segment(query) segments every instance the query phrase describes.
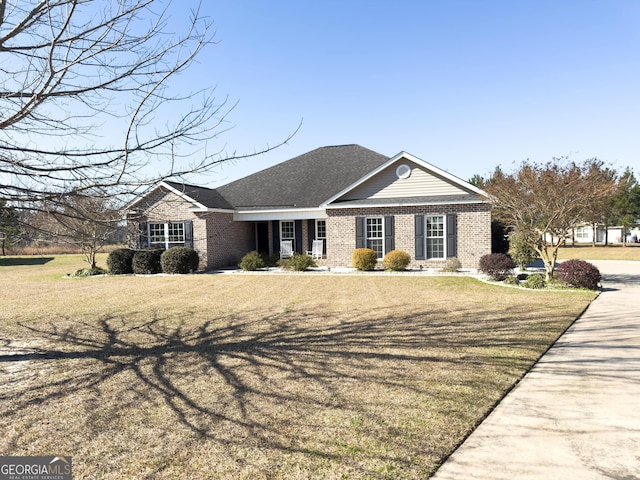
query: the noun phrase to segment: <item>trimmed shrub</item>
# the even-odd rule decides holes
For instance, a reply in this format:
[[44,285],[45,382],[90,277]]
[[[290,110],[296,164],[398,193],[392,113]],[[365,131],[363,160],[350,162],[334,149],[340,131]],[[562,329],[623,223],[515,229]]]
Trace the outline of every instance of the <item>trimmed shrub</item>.
[[479,263],[479,269],[488,275],[492,279],[498,281],[502,281],[508,277],[516,266],[513,260],[508,255],[500,253],[494,253],[492,254],[488,254],[481,257]]
[[540,289],[545,288],[546,284],[545,278],[544,274],[536,273],[528,276],[526,280],[520,283],[520,285],[526,288],[533,289]]
[[77,270],[74,274],[74,276],[79,277],[86,277],[98,275],[103,275],[107,273],[108,272],[104,269],[100,267],[95,267],[93,268],[82,268]]
[[140,250],[135,252],[132,263],[133,273],[138,274],[156,274],[162,272],[160,260],[162,251],[158,250]]
[[364,271],[374,270],[377,264],[377,256],[376,252],[370,249],[366,248],[357,248],[352,254],[352,266],[359,270]]
[[256,251],[251,251],[244,255],[239,264],[240,268],[246,271],[255,271],[262,268],[266,266],[265,262],[262,256]]
[[557,273],[557,277],[568,285],[578,288],[586,288],[592,290],[596,290],[601,279],[601,275],[597,267],[592,264],[582,260],[573,259],[561,262],[556,271]]
[[122,248],[111,251],[109,254],[106,261],[108,267],[111,274],[116,275],[129,274],[133,273],[133,268],[132,264],[135,251],[127,248]]
[[186,274],[197,270],[199,265],[199,258],[198,254],[194,249],[180,246],[175,246],[163,252],[160,257],[160,261],[162,272],[169,274]]
[[509,255],[520,268],[524,270],[527,266],[535,261],[538,257],[538,253],[524,240],[524,235],[514,232],[510,237]]
[[388,270],[397,271],[405,271],[411,260],[410,256],[407,252],[399,250],[392,250],[386,254],[383,260],[383,267]]
[[282,260],[280,263],[283,268],[290,269],[296,271],[304,271],[309,268],[317,266],[311,255],[295,253],[294,255],[287,259]]
[[441,269],[445,272],[456,272],[462,268],[462,265],[459,259],[455,257],[451,257],[446,260],[445,266]]

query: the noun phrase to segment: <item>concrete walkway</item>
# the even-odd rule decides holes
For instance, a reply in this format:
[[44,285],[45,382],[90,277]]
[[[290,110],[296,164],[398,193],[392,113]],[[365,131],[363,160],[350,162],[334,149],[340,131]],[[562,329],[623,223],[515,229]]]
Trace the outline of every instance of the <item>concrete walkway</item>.
[[583,316],[571,327],[491,414],[444,464],[432,478],[438,480],[499,479],[520,480],[526,479],[563,480],[617,479],[621,480],[640,479],[640,262],[594,261],[603,275],[603,292],[590,306]]

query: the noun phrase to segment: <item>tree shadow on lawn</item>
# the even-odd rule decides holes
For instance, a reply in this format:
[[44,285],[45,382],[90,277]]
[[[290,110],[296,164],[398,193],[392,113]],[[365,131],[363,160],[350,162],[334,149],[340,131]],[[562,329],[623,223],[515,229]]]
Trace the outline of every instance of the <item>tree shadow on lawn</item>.
[[[36,326],[21,324],[30,348],[16,348],[11,340],[0,346],[0,369],[9,374],[0,397],[0,418],[7,420],[36,405],[45,408],[79,393],[89,393],[101,408],[116,418],[161,399],[176,421],[199,437],[225,445],[248,445],[288,453],[295,452],[336,459],[335,441],[340,434],[325,430],[338,427],[321,423],[320,412],[330,412],[337,421],[363,417],[375,428],[365,435],[384,443],[388,430],[377,432],[381,425],[390,425],[389,409],[402,410],[416,401],[443,411],[428,414],[457,415],[454,396],[479,396],[480,383],[495,396],[484,400],[489,409],[503,391],[537,360],[539,354],[560,332],[552,316],[516,320],[528,310],[523,306],[521,311],[492,311],[479,318],[471,310],[450,320],[450,311],[415,311],[408,315],[394,315],[389,308],[376,312],[350,313],[348,318],[322,318],[302,312],[232,316],[211,319],[199,325],[185,320],[176,324],[159,317],[133,325],[123,318],[103,318],[94,323],[71,321]],[[426,445],[421,441],[398,438],[399,448],[408,449],[403,463],[430,450],[437,460],[446,456],[454,445]],[[135,392],[132,398],[100,403],[98,391],[116,383],[121,386],[112,395]],[[34,369],[44,372],[38,381],[21,381],[20,376]],[[398,461],[399,456],[381,451],[376,454],[379,461]],[[464,436],[479,418],[468,419],[460,434]],[[9,443],[13,451],[21,441],[18,434]],[[326,436],[317,441],[309,448],[309,436]],[[540,332],[548,329],[547,338],[540,340]],[[298,430],[310,429],[296,438]],[[426,413],[414,407],[414,414]]]

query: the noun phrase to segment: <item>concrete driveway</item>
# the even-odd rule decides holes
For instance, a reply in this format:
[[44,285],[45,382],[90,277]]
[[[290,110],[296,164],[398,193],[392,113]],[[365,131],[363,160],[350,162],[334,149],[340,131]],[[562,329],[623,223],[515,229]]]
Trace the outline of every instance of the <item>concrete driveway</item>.
[[592,261],[603,274],[603,291],[582,316],[559,340],[462,445],[443,465],[432,478],[439,480],[498,479],[520,480],[527,479],[581,479],[640,479],[640,262],[612,261]]

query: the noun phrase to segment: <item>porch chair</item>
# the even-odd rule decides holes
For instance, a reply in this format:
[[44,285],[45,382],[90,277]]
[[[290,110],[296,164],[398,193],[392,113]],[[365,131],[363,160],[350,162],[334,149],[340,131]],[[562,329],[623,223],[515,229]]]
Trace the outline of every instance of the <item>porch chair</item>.
[[280,242],[280,257],[281,259],[288,258],[293,256],[293,244],[292,240],[285,240]]
[[318,240],[314,239],[312,243],[312,248],[311,255],[314,260],[322,259],[323,255],[324,244],[323,240]]

